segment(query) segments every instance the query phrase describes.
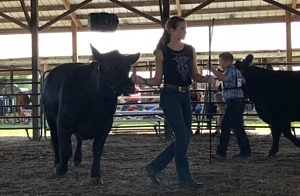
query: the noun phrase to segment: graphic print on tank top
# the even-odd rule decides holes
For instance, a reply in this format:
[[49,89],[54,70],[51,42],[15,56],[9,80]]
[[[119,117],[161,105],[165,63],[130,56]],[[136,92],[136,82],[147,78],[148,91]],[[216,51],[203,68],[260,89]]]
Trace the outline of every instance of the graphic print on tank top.
[[187,57],[183,54],[173,54],[176,56],[172,59],[176,62],[177,62],[177,66],[176,67],[177,71],[181,76],[183,81],[185,82],[187,80],[187,76],[189,72],[189,68],[188,63],[189,58]]

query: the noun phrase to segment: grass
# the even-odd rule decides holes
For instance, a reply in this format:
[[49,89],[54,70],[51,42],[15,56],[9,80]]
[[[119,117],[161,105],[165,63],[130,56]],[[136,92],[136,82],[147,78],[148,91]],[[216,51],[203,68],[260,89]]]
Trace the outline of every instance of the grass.
[[[24,129],[8,129],[10,130],[5,129],[1,129],[0,132],[0,136],[26,136],[26,130]],[[32,135],[32,129],[28,129],[29,135]]]
[[0,127],[0,136],[26,136],[26,128],[28,131],[29,135],[32,135],[32,123],[25,124],[15,123],[5,123],[1,122]]

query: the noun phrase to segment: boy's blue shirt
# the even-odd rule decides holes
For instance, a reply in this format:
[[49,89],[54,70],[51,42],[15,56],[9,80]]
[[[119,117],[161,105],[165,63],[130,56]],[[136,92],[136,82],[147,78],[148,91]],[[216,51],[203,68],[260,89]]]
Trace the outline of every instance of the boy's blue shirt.
[[229,64],[224,70],[224,74],[228,77],[228,81],[227,82],[223,82],[223,86],[222,93],[224,101],[228,101],[229,99],[244,98],[244,94],[242,89],[241,86],[241,79],[244,79],[240,71],[238,69],[237,70],[233,64]]

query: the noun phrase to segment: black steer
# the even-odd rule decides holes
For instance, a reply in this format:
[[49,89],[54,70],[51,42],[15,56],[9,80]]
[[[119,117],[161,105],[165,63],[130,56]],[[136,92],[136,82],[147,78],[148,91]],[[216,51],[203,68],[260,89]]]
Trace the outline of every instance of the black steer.
[[117,97],[122,94],[127,95],[135,92],[134,84],[129,77],[131,65],[135,63],[141,55],[139,53],[131,55],[125,56],[116,51],[112,51],[101,55],[95,48],[91,46],[94,61],[90,64],[74,63],[67,63],[59,66],[52,70],[46,78],[41,93],[43,107],[50,130],[51,134],[51,141],[55,156],[54,165],[55,169],[54,172],[56,176],[62,176],[68,171],[68,161],[72,155],[71,139],[71,135],[75,133],[78,142],[74,157],[75,164],[81,162],[81,147],[83,139],[93,139],[93,163],[91,169],[91,176],[92,182],[96,184],[103,183],[100,173],[100,159],[106,138],[111,129],[117,102]]
[[269,156],[275,156],[278,151],[279,141],[281,133],[293,142],[295,146],[300,147],[300,142],[291,132],[291,122],[300,120],[300,94],[298,90],[300,82],[300,71],[275,71],[262,68],[252,65],[253,55],[249,54],[243,61],[237,61],[236,64],[237,69],[241,70],[242,74],[247,81],[243,87],[245,94],[249,96],[250,99],[254,104],[259,117],[266,123],[270,125],[273,141]]

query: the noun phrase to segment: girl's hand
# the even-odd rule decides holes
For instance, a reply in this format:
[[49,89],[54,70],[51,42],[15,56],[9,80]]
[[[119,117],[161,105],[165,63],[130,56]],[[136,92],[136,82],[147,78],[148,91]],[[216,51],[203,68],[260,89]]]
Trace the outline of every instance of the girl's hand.
[[213,85],[217,84],[216,83],[215,77],[213,76],[206,76],[207,78],[207,83],[209,83]]
[[137,78],[136,72],[133,72],[131,76],[130,77],[133,83],[136,83],[136,76]]
[[145,83],[143,78],[140,76],[136,75],[136,73],[133,73],[130,78],[132,78],[130,79],[134,82],[132,83],[139,84],[144,84]]
[[206,67],[208,71],[211,71],[212,66],[211,66],[209,62],[207,62]]

